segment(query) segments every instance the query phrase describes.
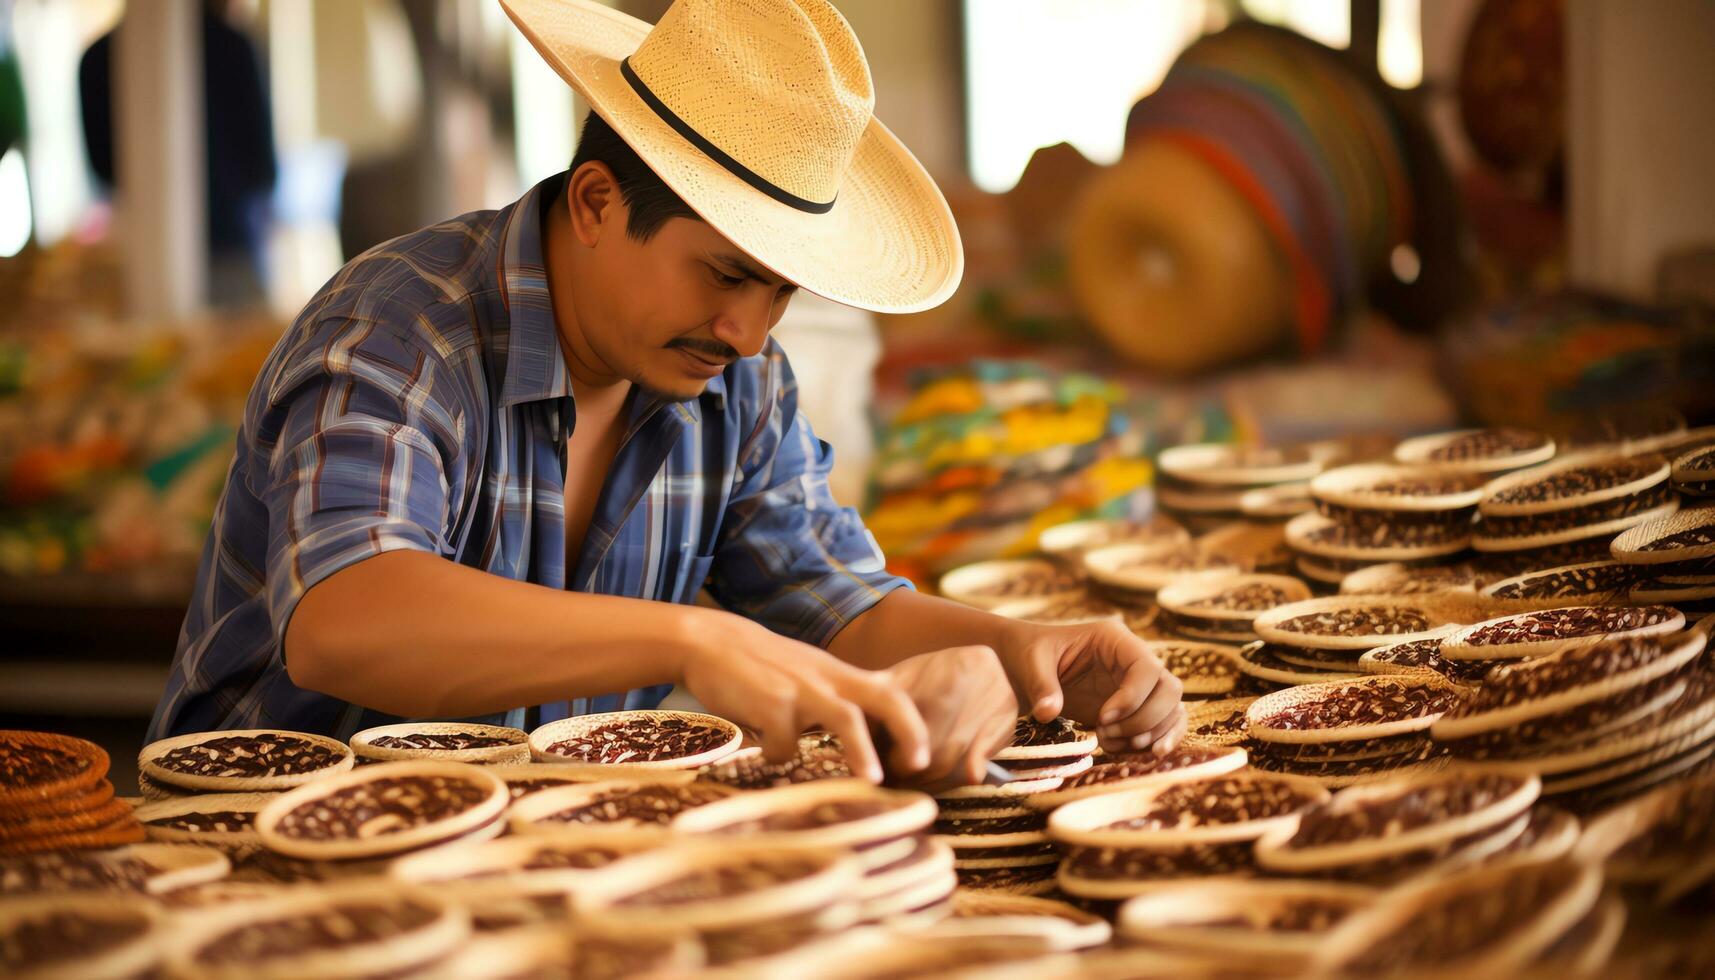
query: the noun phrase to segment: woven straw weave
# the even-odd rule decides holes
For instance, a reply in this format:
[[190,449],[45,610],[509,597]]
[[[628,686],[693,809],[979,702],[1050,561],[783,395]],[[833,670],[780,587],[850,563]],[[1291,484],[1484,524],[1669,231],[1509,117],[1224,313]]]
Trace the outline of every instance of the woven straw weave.
[[[510,17],[552,68],[559,72],[666,183],[721,234],[782,277],[829,299],[877,312],[904,313],[933,308],[953,293],[963,272],[962,246],[950,210],[931,177],[890,131],[872,116],[873,90],[861,47],[846,21],[824,0],[678,0],[651,35],[648,24],[586,0],[501,0]],[[631,67],[659,99],[716,146],[761,176],[799,197],[835,203],[827,214],[811,214],[772,199],[711,160],[655,114],[621,75],[619,60],[632,55]]]

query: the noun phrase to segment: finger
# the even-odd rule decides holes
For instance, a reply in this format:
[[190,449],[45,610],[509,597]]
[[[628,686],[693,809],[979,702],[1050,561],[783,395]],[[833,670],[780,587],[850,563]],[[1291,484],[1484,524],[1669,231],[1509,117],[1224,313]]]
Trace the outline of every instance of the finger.
[[993,737],[992,730],[984,732],[972,740],[961,761],[960,775],[968,785],[983,782],[986,776],[989,762],[1000,748],[1010,744],[1012,731],[1011,720],[998,740]]
[[958,757],[953,768],[958,780],[965,785],[972,785],[983,781],[987,762],[990,756],[988,745],[988,718],[979,714],[962,719],[961,729],[955,743],[958,750]]
[[942,789],[968,784],[961,773],[964,754],[969,743],[960,736],[962,723],[956,718],[937,727],[932,739],[930,757],[925,765],[912,772],[910,782],[921,786],[932,786]]
[[776,763],[788,761],[796,755],[798,730],[794,725],[796,711],[792,694],[798,685],[789,677],[759,659],[739,658],[730,666],[727,679],[745,693],[738,721],[756,731],[765,760]]
[[1022,692],[1021,708],[1040,722],[1050,721],[1061,713],[1065,701],[1059,675],[1058,651],[1051,647],[1040,647],[1029,652],[1024,662],[1017,682]]
[[995,709],[991,712],[990,719],[983,742],[985,758],[992,758],[1002,749],[1007,747],[1012,743],[1016,726],[1016,705],[1010,690],[1004,692],[1004,700],[997,700]]
[[798,728],[795,723],[795,714],[792,702],[784,698],[780,698],[763,707],[760,713],[765,724],[760,733],[764,759],[772,763],[784,763],[796,757]]
[[804,707],[804,722],[824,727],[838,736],[844,755],[854,774],[873,783],[879,783],[883,775],[882,768],[862,711],[855,705],[831,691],[815,686],[806,686],[800,699]]
[[[930,762],[915,775],[914,782],[945,788],[970,784],[981,779],[982,764],[987,758],[985,705],[991,702],[979,688],[958,703],[950,718],[943,718],[934,731]],[[1015,718],[1014,709],[1015,702],[1008,684],[1006,694],[1007,708],[1005,714],[1009,730]]]
[[963,785],[973,785],[983,782],[986,772],[988,757],[977,744],[973,743],[966,751],[958,767],[958,775]]
[[922,773],[922,777],[929,782],[951,786],[970,785],[981,782],[986,774],[986,765],[991,755],[984,740],[972,737],[972,731],[968,728],[945,735],[945,747],[937,749],[931,763]]
[[1180,745],[1186,734],[1188,726],[1188,717],[1182,704],[1164,726],[1158,726],[1150,750],[1157,755],[1165,755],[1173,751]]
[[1169,676],[1164,678],[1134,715],[1120,722],[1121,737],[1129,740],[1130,748],[1134,751],[1141,750],[1152,744],[1154,728],[1171,720],[1180,703],[1180,682]]
[[963,757],[959,747],[949,739],[934,751],[928,764],[913,774],[912,782],[927,787],[934,787],[938,790],[970,784],[963,774]]
[[842,695],[858,706],[864,714],[882,726],[890,736],[893,744],[890,761],[895,771],[902,773],[920,772],[931,763],[931,748],[927,724],[911,697],[888,675],[854,671],[854,675],[840,689]]
[[[1103,705],[1098,716],[1098,724],[1105,729],[1135,714],[1154,690],[1165,671],[1160,662],[1136,636],[1124,630],[1100,632],[1092,642],[1103,644],[1099,652],[1112,673],[1120,677],[1119,683]],[[1117,737],[1119,733],[1114,731],[1109,737]]]
[[1180,703],[1183,684],[1177,677],[1164,673],[1151,693],[1133,714],[1108,727],[1101,729],[1099,733],[1101,744],[1110,751],[1125,752],[1136,751],[1149,744],[1146,736],[1158,725],[1170,717],[1175,707]]
[[1183,704],[1177,705],[1168,716],[1149,730],[1152,746],[1158,745],[1161,739],[1167,735],[1172,729],[1184,720],[1184,711]]
[[1178,722],[1178,716],[1182,709],[1177,708],[1159,723],[1145,732],[1122,741],[1125,752],[1133,752],[1156,749],[1160,745],[1160,740],[1170,732]]
[[[1170,685],[1177,697],[1178,681],[1159,664],[1152,655],[1146,654],[1127,664],[1113,693],[1104,704],[1100,716],[1103,720],[1098,732],[1103,737],[1112,740],[1120,740],[1146,731],[1150,725],[1142,724],[1139,715],[1151,698],[1157,696],[1159,689]],[[1158,716],[1149,721],[1159,721]]]
[[1010,690],[1001,687],[985,700],[988,709],[978,716],[973,726],[974,734],[965,759],[965,771],[970,783],[981,782],[986,774],[987,764],[1001,749],[1011,744],[1015,728],[1016,706]]

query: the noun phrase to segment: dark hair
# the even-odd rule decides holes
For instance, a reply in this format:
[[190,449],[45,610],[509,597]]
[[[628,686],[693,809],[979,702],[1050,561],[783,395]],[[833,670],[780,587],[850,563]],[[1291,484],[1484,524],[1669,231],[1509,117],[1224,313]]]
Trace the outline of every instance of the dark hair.
[[[627,234],[635,240],[646,242],[671,218],[679,217],[701,220],[699,216],[659,178],[625,141],[597,114],[592,111],[587,114],[570,167],[571,173],[586,162],[598,161],[607,165],[616,178],[623,200],[629,211]],[[569,178],[561,188],[569,186]]]

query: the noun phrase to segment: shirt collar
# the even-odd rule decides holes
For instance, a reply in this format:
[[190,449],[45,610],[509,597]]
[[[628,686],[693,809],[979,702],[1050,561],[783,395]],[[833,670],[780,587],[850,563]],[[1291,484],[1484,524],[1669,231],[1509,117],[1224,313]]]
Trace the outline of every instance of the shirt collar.
[[[502,300],[509,320],[506,375],[501,398],[502,406],[573,396],[570,378],[560,346],[547,279],[542,232],[546,208],[553,204],[567,175],[564,171],[538,183],[513,205],[505,220],[502,251],[498,274]],[[700,402],[706,397],[716,411],[724,410],[727,393],[725,372],[710,379],[700,397],[681,404],[676,416],[689,423],[701,419]],[[641,398],[638,403],[646,416],[666,402],[655,398]]]
[[572,396],[570,378],[559,344],[546,273],[542,236],[543,208],[557,198],[564,173],[544,179],[513,204],[505,220],[501,258],[497,272],[502,300],[508,319],[505,381],[500,398],[503,406]]

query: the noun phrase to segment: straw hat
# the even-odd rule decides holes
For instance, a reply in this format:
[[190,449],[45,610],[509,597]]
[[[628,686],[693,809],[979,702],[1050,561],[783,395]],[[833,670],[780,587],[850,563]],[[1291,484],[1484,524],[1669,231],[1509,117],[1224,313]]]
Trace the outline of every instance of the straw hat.
[[827,0],[678,0],[653,27],[588,0],[501,0],[506,12],[544,58],[685,202],[729,240],[782,277],[826,298],[875,312],[906,313],[941,304],[957,287],[964,266],[959,235],[946,201],[922,165],[873,114],[874,95],[865,56],[851,27]]

